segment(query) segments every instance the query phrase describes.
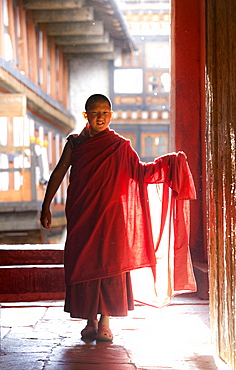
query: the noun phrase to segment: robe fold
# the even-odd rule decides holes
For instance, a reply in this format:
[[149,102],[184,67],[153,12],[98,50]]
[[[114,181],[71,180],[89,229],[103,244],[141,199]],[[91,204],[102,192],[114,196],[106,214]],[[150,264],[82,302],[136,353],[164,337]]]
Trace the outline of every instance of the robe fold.
[[[142,163],[137,154],[131,146],[130,142],[108,128],[106,130],[84,141],[73,148],[71,160],[70,183],[68,189],[66,208],[67,224],[67,238],[65,248],[65,281],[67,286],[96,279],[114,276],[126,272],[144,267],[151,267],[155,276],[156,258],[152,232],[147,185],[163,183],[172,190],[172,203],[181,200],[177,207],[182,208],[184,199],[195,199],[196,194],[192,177],[184,155],[180,152],[162,156],[149,163]],[[177,284],[188,286],[189,278],[194,280],[189,263],[191,264],[188,246],[188,238],[184,234],[184,248],[181,244],[178,232],[185,230],[186,219],[182,216],[175,222],[174,229],[178,241],[176,251],[182,262],[181,271],[189,270],[184,274],[177,275]],[[161,228],[164,229],[166,217],[164,206]],[[165,198],[165,204],[169,203],[169,197]],[[195,289],[191,285],[190,290]]]

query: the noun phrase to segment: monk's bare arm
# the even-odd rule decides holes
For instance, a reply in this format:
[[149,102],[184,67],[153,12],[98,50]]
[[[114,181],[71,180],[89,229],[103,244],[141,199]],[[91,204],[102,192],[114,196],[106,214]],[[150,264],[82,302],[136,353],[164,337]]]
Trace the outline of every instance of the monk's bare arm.
[[64,148],[63,152],[59,161],[57,165],[51,175],[48,183],[44,199],[42,206],[41,216],[40,220],[43,227],[47,228],[47,229],[51,227],[51,219],[50,204],[60,185],[70,165],[70,159],[72,150],[71,150],[69,142],[67,142]]

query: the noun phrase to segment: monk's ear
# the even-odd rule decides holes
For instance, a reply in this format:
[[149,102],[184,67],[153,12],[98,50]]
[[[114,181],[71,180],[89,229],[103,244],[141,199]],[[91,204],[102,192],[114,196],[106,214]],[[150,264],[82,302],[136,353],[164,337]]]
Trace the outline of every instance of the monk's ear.
[[84,112],[82,113],[85,119],[87,120],[88,118],[87,112]]

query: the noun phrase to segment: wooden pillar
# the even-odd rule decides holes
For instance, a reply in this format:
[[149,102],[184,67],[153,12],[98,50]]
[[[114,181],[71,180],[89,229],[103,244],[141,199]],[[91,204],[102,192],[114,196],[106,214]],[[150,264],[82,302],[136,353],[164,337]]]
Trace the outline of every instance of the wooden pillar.
[[187,154],[188,160],[193,176],[197,193],[197,200],[191,201],[191,217],[190,244],[193,260],[203,262],[207,261],[206,242],[206,227],[204,215],[206,210],[205,205],[205,139],[205,89],[204,85],[205,43],[204,0],[173,0],[171,12],[171,46],[172,60],[171,75],[172,82],[171,95],[171,143],[172,149],[177,151],[182,150]]
[[207,186],[208,208],[208,232],[210,279],[210,307],[212,335],[217,347],[217,351],[221,358],[228,364],[230,369],[236,369],[236,237],[236,126],[236,37],[236,9],[234,0],[208,0],[206,5],[207,25],[207,107],[207,165],[208,181]]
[[49,37],[50,47],[49,46],[50,50],[50,93],[51,97],[55,99],[57,98],[56,85],[57,72],[56,71],[56,49],[54,39],[53,37]]
[[20,54],[20,69],[24,71],[27,77],[29,72],[28,60],[28,56],[27,39],[27,35],[26,18],[26,14],[25,10],[23,6],[23,1],[21,0],[19,2],[19,9],[20,25],[21,35]]
[[63,70],[64,72],[63,63],[64,59],[63,58],[62,48],[60,47],[58,47],[58,61],[57,78],[58,83],[57,92],[57,99],[62,105],[63,103],[63,96],[64,82],[63,84],[64,79]]
[[28,37],[29,45],[30,54],[29,52],[30,73],[30,79],[36,84],[38,84],[38,75],[37,56],[37,49],[36,36],[35,27],[33,19],[33,15],[32,11],[28,11],[28,28],[27,32],[29,33]]
[[68,100],[69,82],[68,69],[69,71],[68,61],[64,55],[63,62],[63,104],[65,108],[68,108],[69,104]]
[[41,86],[44,91],[47,92],[48,76],[48,40],[46,30],[46,24],[39,25],[42,32],[43,44],[43,56],[41,61],[42,63],[42,72],[43,76],[42,80],[42,84]]

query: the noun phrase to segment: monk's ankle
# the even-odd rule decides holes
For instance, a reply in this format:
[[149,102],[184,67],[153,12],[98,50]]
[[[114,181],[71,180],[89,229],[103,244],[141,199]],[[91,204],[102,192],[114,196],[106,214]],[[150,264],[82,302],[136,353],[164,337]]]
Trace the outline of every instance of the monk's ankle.
[[91,319],[87,320],[87,325],[92,325],[90,326],[94,325],[97,326],[98,324],[98,320],[97,319],[93,320],[89,320]]

